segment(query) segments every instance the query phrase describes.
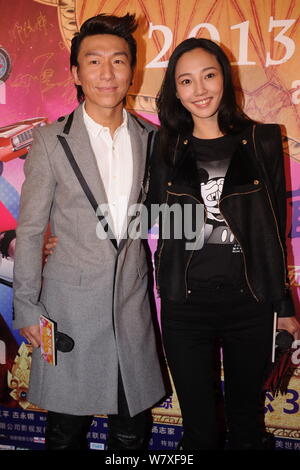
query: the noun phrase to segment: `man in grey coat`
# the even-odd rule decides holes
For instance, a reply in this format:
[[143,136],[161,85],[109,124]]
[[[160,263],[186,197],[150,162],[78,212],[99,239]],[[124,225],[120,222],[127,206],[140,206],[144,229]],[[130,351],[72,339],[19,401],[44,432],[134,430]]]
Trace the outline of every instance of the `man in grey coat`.
[[[74,112],[50,125],[35,131],[33,147],[25,163],[25,181],[22,188],[14,270],[14,327],[34,346],[28,400],[47,410],[46,449],[55,450],[81,449],[87,447],[86,435],[94,414],[108,414],[108,449],[140,449],[144,447],[147,424],[147,410],[161,399],[165,393],[157,352],[149,304],[147,284],[147,262],[142,239],[128,237],[129,208],[145,199],[148,173],[147,160],[155,128],[125,111],[124,101],[132,80],[136,57],[136,43],[131,33],[136,29],[135,17],[128,14],[121,18],[105,15],[99,15],[86,21],[72,40],[71,55],[71,68],[80,105]],[[51,365],[41,357],[39,323],[40,315],[44,315],[57,323],[58,330],[74,340],[74,348],[68,352],[57,352],[57,366]],[[43,269],[42,264],[42,250],[44,235],[50,219],[51,233],[59,237],[57,246]]]

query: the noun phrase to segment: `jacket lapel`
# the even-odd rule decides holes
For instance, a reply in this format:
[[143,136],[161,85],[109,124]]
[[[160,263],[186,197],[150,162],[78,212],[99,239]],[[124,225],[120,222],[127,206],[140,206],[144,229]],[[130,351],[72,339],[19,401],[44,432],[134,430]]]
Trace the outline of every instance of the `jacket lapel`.
[[133,179],[131,191],[129,199],[129,207],[137,202],[142,188],[145,169],[146,153],[147,148],[148,132],[128,113],[128,125],[131,143],[132,150],[133,166]]
[[122,249],[129,235],[128,232],[130,229],[129,225],[136,213],[136,210],[129,210],[135,208],[135,206],[138,202],[142,202],[142,192],[144,191],[143,184],[145,172],[148,140],[149,134],[145,128],[128,112],[128,126],[131,142],[133,165],[133,169],[132,186],[129,198],[127,216],[125,220],[122,232],[122,239],[120,242],[119,249]]
[[104,209],[101,211],[104,217],[101,216],[102,224],[105,228],[106,224],[109,228],[109,231],[112,237],[111,240],[115,248],[117,244],[114,235],[111,212],[109,210],[107,197],[103,182],[99,171],[95,155],[92,149],[87,131],[83,119],[83,115],[82,104],[73,112],[73,119],[69,120],[70,124],[66,123],[60,136],[64,138],[68,145],[79,168],[86,182],[99,206],[106,209],[108,215],[105,217]]
[[99,204],[107,203],[107,197],[97,164],[96,158],[91,146],[87,130],[83,120],[83,115],[82,104],[74,112],[73,120],[68,134],[62,132],[61,134],[67,141],[77,163],[85,179]]
[[251,134],[252,126],[240,136],[238,145],[233,155],[224,180],[224,184],[222,193],[222,197],[230,194],[234,192],[238,189],[240,193],[247,192],[249,189],[249,185],[256,184],[260,179],[257,164],[253,157],[254,153],[253,143]]
[[[83,119],[83,115],[82,104],[73,112],[73,120],[70,120],[70,124],[64,126],[64,130],[60,134],[66,141],[74,157],[85,180],[99,205],[105,205],[108,209],[108,216],[105,221],[109,226],[113,234],[113,226],[107,222],[112,221],[111,214],[109,210],[107,197],[102,179],[97,164],[96,158],[91,146],[88,134]],[[128,209],[140,200],[143,189],[143,184],[147,151],[147,147],[149,134],[145,128],[132,116],[128,112],[128,127],[131,141],[133,164],[133,172],[132,185],[129,198]],[[119,249],[122,247],[127,237],[127,233],[128,225],[132,217],[128,215],[123,228],[123,239],[120,243]],[[116,248],[116,239],[114,238],[112,242]]]

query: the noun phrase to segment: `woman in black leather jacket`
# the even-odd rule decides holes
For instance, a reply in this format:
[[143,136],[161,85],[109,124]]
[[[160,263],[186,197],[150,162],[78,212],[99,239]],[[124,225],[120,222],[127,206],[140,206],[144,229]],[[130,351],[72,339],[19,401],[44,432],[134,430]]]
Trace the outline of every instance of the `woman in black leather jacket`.
[[214,358],[216,343],[222,345],[225,382],[225,405],[230,449],[258,449],[262,447],[261,430],[259,419],[260,398],[267,364],[271,354],[274,311],[278,316],[278,328],[286,329],[298,337],[299,327],[290,297],[286,273],[285,234],[285,184],[280,129],[278,125],[256,124],[239,109],[235,97],[229,61],[220,47],[210,40],[191,38],[182,43],[173,51],[158,99],[158,106],[161,129],[156,139],[150,173],[149,201],[152,205],[152,216],[160,204],[160,238],[155,256],[157,285],[161,300],[161,317],[163,340],[167,359],[180,403],[184,426],[183,449],[194,450],[218,448],[217,412],[214,376]]

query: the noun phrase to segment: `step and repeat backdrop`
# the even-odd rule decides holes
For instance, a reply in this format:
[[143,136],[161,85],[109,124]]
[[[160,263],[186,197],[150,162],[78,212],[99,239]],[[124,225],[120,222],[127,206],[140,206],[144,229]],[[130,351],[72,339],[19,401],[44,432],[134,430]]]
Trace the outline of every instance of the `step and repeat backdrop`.
[[[300,311],[299,297],[300,271],[300,2],[295,0],[171,0],[11,0],[0,0],[0,258],[0,449],[43,449],[46,413],[26,401],[30,371],[31,349],[12,327],[12,304],[15,231],[17,225],[20,189],[24,178],[23,165],[32,142],[32,128],[46,124],[69,112],[76,107],[75,91],[69,71],[69,53],[71,39],[84,20],[99,13],[122,15],[133,11],[139,19],[139,28],[136,34],[139,51],[136,75],[127,100],[127,108],[157,124],[155,100],[171,53],[175,46],[188,37],[204,37],[213,39],[223,45],[233,64],[236,88],[247,114],[261,122],[279,123],[282,127],[286,171],[288,220],[287,233],[289,274],[298,315]],[[262,412],[265,416],[266,430],[275,436],[275,447],[280,450],[300,449],[300,345],[299,350],[294,352],[299,364],[293,372],[286,395],[275,397],[268,390]],[[174,450],[182,434],[180,410],[175,393],[153,410],[153,430],[150,448]],[[95,417],[89,433],[90,446],[94,449],[104,449],[106,437],[106,417]],[[154,251],[157,231],[155,227],[148,240]],[[158,315],[159,301],[156,294]],[[241,370],[241,374],[247,374],[247,370]]]

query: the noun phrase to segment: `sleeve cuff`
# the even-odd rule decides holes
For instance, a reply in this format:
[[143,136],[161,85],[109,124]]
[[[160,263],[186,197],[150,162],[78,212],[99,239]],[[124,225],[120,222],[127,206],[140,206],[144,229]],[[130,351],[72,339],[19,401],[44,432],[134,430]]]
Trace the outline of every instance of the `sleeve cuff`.
[[274,311],[276,312],[278,317],[291,317],[295,316],[295,311],[293,303],[291,296],[290,291],[288,291],[283,299],[273,302]]

